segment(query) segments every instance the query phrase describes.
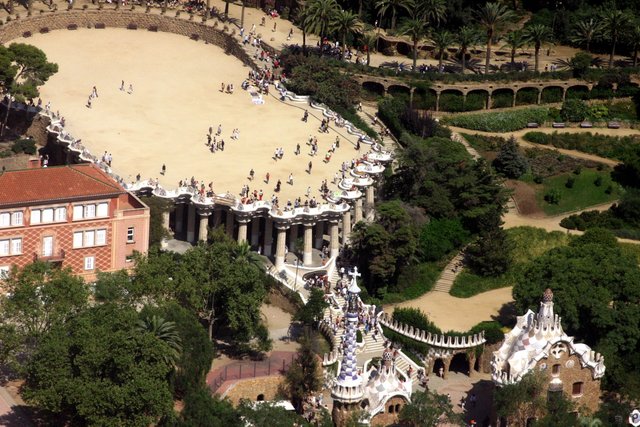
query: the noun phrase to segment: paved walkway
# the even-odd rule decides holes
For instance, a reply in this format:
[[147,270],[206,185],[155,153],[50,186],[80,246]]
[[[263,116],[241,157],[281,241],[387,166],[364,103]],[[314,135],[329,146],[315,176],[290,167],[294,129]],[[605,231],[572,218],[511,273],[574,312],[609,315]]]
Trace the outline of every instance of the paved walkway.
[[5,387],[0,387],[0,426],[14,427],[29,427],[33,425],[30,419],[26,417],[26,416],[22,410],[20,404],[14,400]]
[[442,272],[435,285],[433,290],[428,293],[437,292],[443,292],[449,294],[455,280],[458,275],[462,269],[458,267],[462,263],[464,256],[462,250],[452,259]]

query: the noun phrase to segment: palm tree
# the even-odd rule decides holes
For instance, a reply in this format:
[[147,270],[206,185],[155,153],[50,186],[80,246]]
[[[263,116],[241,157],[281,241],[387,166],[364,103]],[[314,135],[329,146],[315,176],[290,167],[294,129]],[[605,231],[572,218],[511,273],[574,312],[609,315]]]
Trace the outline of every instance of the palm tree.
[[511,65],[515,64],[515,57],[517,50],[522,48],[527,45],[527,40],[522,30],[516,30],[508,33],[504,39],[505,44],[502,48],[506,48],[510,49]]
[[397,12],[403,9],[407,11],[411,11],[412,0],[377,0],[375,6],[381,16],[387,13],[388,10],[391,10],[392,15],[391,20],[391,29],[395,29],[396,25],[396,18]]
[[243,264],[249,264],[254,266],[261,270],[265,269],[263,261],[261,257],[251,250],[250,244],[245,241],[240,243],[234,248],[233,253],[234,258],[238,263]]
[[524,32],[524,36],[528,42],[534,45],[535,53],[535,66],[534,68],[537,73],[539,70],[539,52],[542,45],[551,41],[552,35],[550,28],[544,25],[540,24],[535,24],[526,28]]
[[459,52],[461,57],[462,69],[462,73],[464,73],[466,68],[466,56],[468,49],[473,47],[477,44],[479,40],[479,36],[478,32],[475,28],[468,26],[464,26],[458,30],[457,41],[459,48]]
[[337,13],[339,12],[340,8],[336,0],[312,0],[306,5],[305,21],[307,24],[307,31],[312,32],[320,36],[321,40],[333,30],[333,24]]
[[494,37],[496,35],[501,31],[505,23],[506,23],[514,16],[513,12],[504,5],[499,3],[492,2],[487,3],[476,11],[476,19],[486,32],[486,48],[485,73],[489,72],[491,49],[491,44]]
[[586,51],[590,53],[590,46],[591,42],[598,38],[601,34],[603,27],[602,22],[591,18],[577,22],[574,26],[572,33],[569,37],[570,42],[580,45],[580,44],[585,44]]
[[633,67],[636,67],[638,62],[638,50],[640,46],[640,23],[636,22],[629,30],[627,36],[628,36],[629,44],[632,48],[633,54],[632,59],[633,57]]
[[334,19],[333,26],[335,31],[342,36],[342,46],[343,50],[346,49],[346,41],[349,34],[361,34],[364,26],[356,14],[350,11],[340,9],[336,14]]
[[630,18],[627,13],[615,8],[602,8],[601,13],[602,23],[604,32],[609,40],[611,41],[611,50],[609,58],[609,68],[613,67],[613,60],[615,53],[616,45],[619,39],[626,31],[630,24]]
[[418,0],[416,3],[416,11],[417,15],[425,17],[429,22],[436,25],[446,20],[446,4],[445,0]]
[[435,33],[431,38],[431,40],[434,44],[434,46],[439,58],[438,69],[441,70],[443,61],[444,55],[448,48],[455,44],[455,38],[453,34],[446,30],[442,30]]
[[145,333],[150,333],[168,346],[170,350],[164,357],[168,365],[175,365],[182,351],[182,346],[181,339],[176,329],[176,326],[174,322],[164,320],[163,318],[156,315],[142,319],[138,321],[138,331]]
[[417,16],[413,16],[413,17],[405,19],[402,23],[399,29],[400,34],[409,36],[413,44],[413,68],[415,71],[417,64],[417,53],[418,43],[428,35],[428,30],[427,21],[421,17]]
[[371,65],[370,64],[370,54],[371,50],[375,48],[377,40],[377,36],[374,32],[364,33],[361,40],[364,47],[365,46],[366,47],[367,61],[367,66]]

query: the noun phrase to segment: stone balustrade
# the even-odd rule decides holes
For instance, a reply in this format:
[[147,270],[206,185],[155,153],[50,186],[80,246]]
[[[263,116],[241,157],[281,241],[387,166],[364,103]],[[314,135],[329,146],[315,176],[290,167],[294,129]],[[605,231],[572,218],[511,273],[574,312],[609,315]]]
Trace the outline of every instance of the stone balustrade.
[[393,331],[408,337],[417,341],[422,342],[434,347],[449,349],[460,349],[476,347],[485,343],[484,331],[476,334],[464,336],[455,336],[439,334],[433,334],[409,325],[404,324],[394,320],[388,313],[383,313],[379,318],[379,322]]

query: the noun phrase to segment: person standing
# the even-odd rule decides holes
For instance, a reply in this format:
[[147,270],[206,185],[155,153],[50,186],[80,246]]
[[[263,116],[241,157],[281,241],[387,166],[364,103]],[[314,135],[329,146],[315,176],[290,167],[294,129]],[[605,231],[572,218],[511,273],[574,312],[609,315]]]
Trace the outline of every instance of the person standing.
[[312,161],[309,161],[308,166],[308,173],[311,174],[312,168]]

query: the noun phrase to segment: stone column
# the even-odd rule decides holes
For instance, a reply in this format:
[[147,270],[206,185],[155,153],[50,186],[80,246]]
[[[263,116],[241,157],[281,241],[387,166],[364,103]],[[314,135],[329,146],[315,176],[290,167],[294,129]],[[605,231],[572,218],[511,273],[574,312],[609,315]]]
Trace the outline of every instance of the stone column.
[[174,234],[177,235],[182,232],[183,226],[184,208],[183,204],[177,204],[175,208],[175,227]]
[[226,213],[226,232],[229,237],[233,238],[234,222],[234,215],[233,211],[229,210]]
[[189,204],[188,209],[187,225],[187,229],[186,240],[191,243],[195,243],[195,229],[196,209],[193,204]]
[[247,235],[248,219],[242,218],[243,219],[238,219],[238,226],[239,224],[238,231],[237,242],[240,244],[247,241]]
[[541,104],[542,100],[542,94],[543,88],[539,88],[539,90],[537,98],[537,104]]
[[270,256],[272,252],[272,244],[273,236],[272,238],[273,228],[273,221],[270,217],[265,220],[263,251],[264,256]]
[[215,209],[213,215],[213,226],[214,228],[219,226],[221,222],[222,210],[218,209]]
[[515,107],[516,105],[517,94],[517,90],[515,89],[514,88],[513,92],[512,107]]
[[284,266],[285,253],[286,239],[286,235],[287,227],[283,225],[281,226],[276,226],[277,234],[276,248],[275,265],[276,268],[279,272]]
[[316,224],[315,235],[315,243],[314,245],[316,249],[320,249],[321,250],[323,245],[324,239],[324,221],[320,220],[318,220]]
[[338,220],[329,223],[330,245],[330,257],[334,257],[338,255],[339,251],[339,239]]
[[362,198],[358,198],[355,203],[354,214],[354,223],[357,223],[363,220],[363,203]]
[[167,210],[162,213],[163,223],[163,228],[168,231],[170,231],[170,210]]
[[485,109],[491,109],[492,103],[492,92],[488,92],[488,95]]
[[365,196],[365,200],[366,212],[367,217],[374,211],[375,195],[374,191],[374,186],[372,185],[366,188]]
[[209,210],[199,210],[198,213],[200,216],[199,231],[198,240],[207,242],[208,234],[209,217],[212,211]]
[[568,87],[563,87],[562,101],[564,102],[566,100],[567,88]]
[[296,246],[296,240],[298,236],[298,224],[293,224],[295,225],[291,225],[290,229],[289,244],[289,251],[294,253],[296,249],[295,244]]
[[436,100],[435,111],[438,112],[439,110],[440,94],[441,94],[440,91],[436,91]]
[[312,252],[313,230],[313,224],[304,224],[304,240],[303,259],[303,263],[306,267],[312,265]]
[[343,213],[342,226],[342,239],[343,245],[347,244],[349,240],[349,236],[351,232],[351,212],[350,210]]
[[260,220],[260,217],[255,217],[251,219],[251,246],[253,247],[257,247],[259,243]]

